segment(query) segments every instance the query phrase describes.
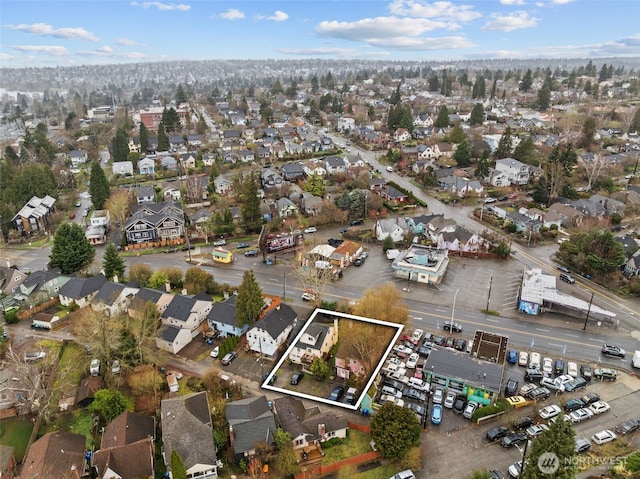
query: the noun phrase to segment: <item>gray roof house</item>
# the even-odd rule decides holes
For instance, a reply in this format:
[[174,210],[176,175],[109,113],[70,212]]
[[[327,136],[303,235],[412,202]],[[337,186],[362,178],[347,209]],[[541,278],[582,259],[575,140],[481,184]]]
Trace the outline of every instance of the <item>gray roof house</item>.
[[289,181],[294,181],[301,178],[304,178],[304,172],[303,168],[301,164],[296,162],[297,163],[289,163],[282,165],[281,169],[283,176],[284,180]]
[[269,311],[247,331],[246,338],[250,349],[255,352],[272,357],[276,355],[280,347],[286,344],[289,335],[296,325],[298,314],[289,306],[282,303]]
[[137,204],[155,202],[155,191],[153,186],[147,185],[136,187],[135,191],[135,195]]
[[396,217],[394,218],[378,219],[374,226],[374,231],[377,239],[381,241],[390,236],[395,243],[403,240],[409,231],[405,218],[401,217]]
[[32,196],[30,200],[21,208],[11,220],[14,227],[22,234],[27,235],[39,231],[45,231],[52,227],[52,220],[51,215],[55,210],[54,206],[56,199],[46,194],[43,198],[36,196]]
[[176,354],[192,341],[192,332],[185,328],[181,328],[175,325],[163,325],[157,332],[155,338],[156,346],[157,348],[168,352],[171,354]]
[[169,472],[171,464],[170,460],[172,451],[176,450],[182,459],[188,476],[200,479],[213,479],[218,477],[217,470],[218,464],[216,447],[213,438],[213,428],[207,395],[207,391],[163,400],[161,404],[161,420],[164,462]]
[[60,288],[59,293],[60,303],[65,306],[69,306],[73,303],[77,304],[80,308],[87,306],[97,294],[98,291],[107,280],[103,274],[100,273],[90,278],[80,278],[76,277],[72,278]]
[[114,282],[107,281],[102,284],[97,293],[92,299],[91,304],[93,310],[107,313],[110,316],[115,316],[126,309],[131,299],[135,296],[139,289]]
[[239,326],[238,323],[235,312],[237,295],[231,295],[229,298],[219,302],[214,303],[207,316],[208,324],[210,328],[218,330],[222,336],[240,336],[248,330],[248,325]]
[[298,208],[288,197],[283,197],[277,200],[276,205],[278,213],[281,218],[296,216],[298,212]]
[[165,325],[172,325],[192,331],[192,337],[197,336],[197,328],[206,318],[212,307],[211,301],[204,301],[180,295],[175,295],[165,310],[161,314],[161,322]]
[[274,434],[277,429],[273,412],[270,408],[265,395],[228,402],[225,408],[225,414],[229,427],[229,436],[237,462],[245,458],[252,457],[255,453],[255,446],[259,443],[266,443],[270,445],[274,443]]

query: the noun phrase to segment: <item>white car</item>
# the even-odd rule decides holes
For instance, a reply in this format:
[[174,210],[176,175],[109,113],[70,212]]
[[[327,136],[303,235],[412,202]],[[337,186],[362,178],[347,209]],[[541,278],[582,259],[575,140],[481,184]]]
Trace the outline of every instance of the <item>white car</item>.
[[534,438],[540,435],[545,431],[549,429],[549,427],[545,424],[538,424],[528,427],[525,432],[528,437],[530,438]]
[[567,374],[573,378],[577,378],[578,376],[578,366],[576,362],[571,362],[571,361],[567,363]]
[[219,355],[219,346],[217,346],[211,351],[210,356],[210,357],[215,358],[217,358]]
[[591,410],[586,408],[582,408],[572,412],[569,415],[573,423],[578,423],[591,418],[594,414]]
[[304,232],[306,234],[316,233],[317,231],[318,230],[314,227],[309,227],[305,229]]
[[227,244],[226,241],[227,240],[222,239],[220,240],[218,240],[213,243],[214,247],[225,246]]
[[405,355],[410,355],[414,351],[408,347],[404,345],[397,345],[392,350],[398,354]]
[[456,393],[450,390],[447,394],[443,404],[445,408],[449,408],[450,410],[453,406],[456,398]]
[[610,410],[610,407],[608,403],[603,401],[597,401],[589,406],[589,408],[594,415],[597,415],[606,412]]
[[444,394],[444,390],[441,388],[436,388],[433,395],[433,399],[432,399],[434,404],[440,404],[443,402]]
[[561,412],[561,408],[557,405],[549,405],[540,410],[539,415],[542,419],[550,419],[560,414]]
[[561,375],[557,377],[556,376],[555,380],[564,386],[568,383],[572,381],[573,381],[574,378],[572,376],[568,375]]
[[542,361],[542,371],[547,374],[551,375],[553,371],[553,362],[551,358],[545,357]]
[[89,371],[92,376],[96,376],[99,375],[100,369],[100,360],[98,359],[92,359],[90,363]]
[[114,360],[112,364],[111,371],[114,374],[120,374],[121,371],[121,367],[120,362],[117,358],[116,360]]
[[415,369],[417,365],[419,358],[419,354],[415,352],[411,354],[407,360],[406,364],[406,368],[409,369]]
[[509,475],[513,478],[518,478],[522,469],[522,461],[519,461],[509,466],[508,471]]
[[532,369],[540,369],[541,360],[541,356],[539,353],[535,352],[531,352],[529,356],[529,368]]
[[388,395],[382,395],[380,398],[380,404],[382,404],[389,403],[394,404],[400,407],[404,407],[404,400]]
[[526,367],[528,364],[528,353],[525,351],[520,351],[519,355],[518,364],[519,366]]
[[594,434],[591,439],[595,444],[601,445],[613,441],[617,438],[616,434],[609,430],[604,430]]
[[425,332],[421,329],[417,329],[412,333],[411,340],[412,342],[416,344],[419,342],[422,337],[424,333]]
[[520,395],[521,395],[526,397],[530,392],[538,388],[538,387],[539,386],[534,383],[528,383],[519,388]]

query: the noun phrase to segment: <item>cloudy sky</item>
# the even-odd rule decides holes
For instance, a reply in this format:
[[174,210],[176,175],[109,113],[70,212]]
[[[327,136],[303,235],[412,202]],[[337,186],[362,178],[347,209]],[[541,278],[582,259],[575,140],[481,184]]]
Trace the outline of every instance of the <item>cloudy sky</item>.
[[78,0],[2,0],[0,10],[0,66],[11,67],[71,65],[175,60],[320,58],[335,59],[445,60],[491,58],[595,58],[607,56],[640,56],[640,3],[636,0],[493,0],[472,1],[380,0],[321,0],[257,1],[187,0],[175,2],[162,1]]

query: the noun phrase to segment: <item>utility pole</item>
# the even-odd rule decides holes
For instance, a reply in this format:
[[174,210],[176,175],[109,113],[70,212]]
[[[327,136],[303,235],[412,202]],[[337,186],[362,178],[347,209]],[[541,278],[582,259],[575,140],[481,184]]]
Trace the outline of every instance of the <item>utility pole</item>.
[[486,309],[487,313],[489,310],[490,297],[491,293],[492,283],[493,276],[491,276],[489,285],[487,298]]
[[457,297],[459,290],[458,288],[454,296],[452,311],[450,325],[450,334],[452,334],[453,328],[454,318],[455,310],[455,306]]
[[286,271],[283,271],[283,295],[282,300],[284,301],[286,298]]
[[588,310],[586,315],[585,322],[583,328],[583,330],[586,330],[588,320],[590,313],[591,308],[595,292],[592,292],[591,298],[589,304]]

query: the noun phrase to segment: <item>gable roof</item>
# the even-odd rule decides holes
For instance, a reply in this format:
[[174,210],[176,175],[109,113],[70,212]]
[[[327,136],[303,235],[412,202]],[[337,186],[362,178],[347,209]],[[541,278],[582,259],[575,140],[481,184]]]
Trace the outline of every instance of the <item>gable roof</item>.
[[296,320],[298,316],[296,312],[288,305],[280,303],[277,307],[270,310],[267,313],[263,318],[254,324],[253,328],[258,328],[267,331],[272,338],[276,338],[288,327]]
[[323,424],[325,432],[329,432],[348,428],[347,420],[342,416],[338,416],[331,412],[321,412],[317,406],[306,410],[301,400],[291,397],[286,396],[275,399],[274,404],[283,429],[289,433],[293,439],[304,436],[307,441],[319,439],[323,439],[319,434],[319,425]]
[[187,297],[180,295],[175,295],[161,316],[165,318],[172,318],[183,321],[188,320],[191,313],[193,311],[197,301],[196,299]]
[[46,434],[31,445],[23,462],[21,476],[25,478],[36,478],[79,479],[84,472],[85,458],[85,450],[86,436],[64,431],[56,431]]
[[106,305],[111,305],[120,295],[125,288],[125,286],[119,283],[115,283],[108,281],[103,283],[95,296],[92,301],[94,304],[103,303]]
[[213,304],[211,309],[207,316],[209,320],[233,326],[237,326],[236,309],[236,304],[237,295],[232,295],[227,299]]
[[133,479],[153,477],[154,473],[154,444],[150,438],[144,438],[135,443],[124,446],[101,449],[95,452],[92,457],[92,464],[97,470],[101,477],[124,479]]
[[129,411],[125,411],[118,416],[105,427],[101,443],[101,448],[121,446],[133,443],[150,436],[155,438],[155,421],[153,417]]
[[62,296],[73,299],[81,299],[99,290],[103,284],[107,282],[106,277],[101,273],[89,278],[80,278],[76,277],[72,278],[60,288],[59,293]]
[[253,449],[258,442],[264,442],[271,444],[274,440],[273,435],[276,429],[276,425],[274,415],[268,404],[266,397],[264,396],[248,398],[228,403],[225,408],[225,415],[228,423],[233,430],[234,438],[233,444],[235,453],[239,454]]
[[217,461],[215,444],[213,440],[211,415],[206,390],[198,393],[162,400],[161,405],[161,419],[163,447],[168,461],[171,451],[175,449],[181,457],[187,470],[197,464],[215,465]]

